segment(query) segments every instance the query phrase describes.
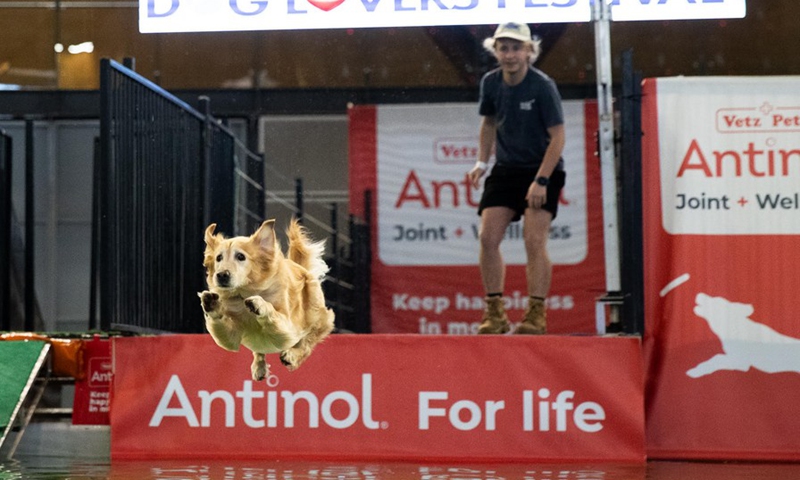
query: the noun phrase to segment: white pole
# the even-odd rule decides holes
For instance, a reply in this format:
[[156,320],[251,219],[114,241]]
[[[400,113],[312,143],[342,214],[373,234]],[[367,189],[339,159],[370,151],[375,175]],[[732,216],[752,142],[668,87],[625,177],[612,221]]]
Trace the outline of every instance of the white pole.
[[621,301],[620,258],[617,201],[617,183],[615,149],[614,120],[611,61],[610,32],[611,11],[610,0],[593,0],[592,5],[592,17],[595,29],[595,41],[597,77],[599,131],[598,143],[601,173],[604,229],[606,295],[598,300],[596,307],[596,321],[597,333],[601,335],[606,334],[606,322],[605,307],[609,307],[609,321],[618,326]]
[[617,183],[614,138],[614,119],[612,81],[610,35],[611,6],[608,0],[594,0],[592,7],[592,15],[595,28],[595,44],[596,54],[599,130],[599,153],[601,169],[604,228],[606,286],[607,293],[617,293],[621,290],[620,281],[620,261],[617,198]]

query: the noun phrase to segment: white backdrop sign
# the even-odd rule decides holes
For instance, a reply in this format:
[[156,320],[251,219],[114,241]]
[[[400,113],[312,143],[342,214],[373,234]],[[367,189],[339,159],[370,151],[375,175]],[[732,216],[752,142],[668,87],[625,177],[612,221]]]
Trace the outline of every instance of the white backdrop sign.
[[[379,251],[381,260],[388,265],[475,265],[479,222],[477,209],[482,189],[473,189],[466,175],[477,159],[479,120],[475,104],[454,104],[446,106],[439,105],[384,106],[379,110],[377,119]],[[587,256],[586,164],[582,160],[585,154],[584,105],[582,101],[564,101],[564,108],[567,142],[564,153],[567,180],[560,202],[558,216],[554,221],[548,246],[551,259],[555,264],[578,264]],[[522,237],[522,222],[512,224],[507,232],[507,241],[501,245],[506,263],[523,265],[527,262]]]
[[[511,19],[528,23],[563,23],[586,22],[591,21],[591,0],[225,0],[139,0],[139,23],[141,33],[236,31],[261,30],[296,30],[334,28],[358,28],[497,24]],[[639,20],[743,18],[747,8],[744,0],[615,0],[611,2],[613,20]]]

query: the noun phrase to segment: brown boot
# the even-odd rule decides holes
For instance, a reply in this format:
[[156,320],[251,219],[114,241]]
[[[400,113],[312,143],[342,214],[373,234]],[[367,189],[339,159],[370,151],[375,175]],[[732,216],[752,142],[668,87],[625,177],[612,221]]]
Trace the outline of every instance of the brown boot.
[[527,310],[522,321],[517,327],[514,333],[517,334],[525,334],[540,335],[546,333],[546,308],[543,300],[530,298]]
[[486,297],[486,307],[483,318],[478,330],[478,334],[504,334],[510,330],[510,323],[504,309],[502,297]]

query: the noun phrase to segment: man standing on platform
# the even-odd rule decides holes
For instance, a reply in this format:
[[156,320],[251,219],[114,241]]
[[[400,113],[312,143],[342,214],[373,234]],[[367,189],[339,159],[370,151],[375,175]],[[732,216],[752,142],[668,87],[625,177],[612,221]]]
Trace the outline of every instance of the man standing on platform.
[[560,95],[553,80],[532,65],[540,54],[540,41],[532,38],[527,24],[505,23],[498,26],[493,36],[484,40],[484,46],[497,58],[500,67],[485,74],[480,83],[479,113],[483,117],[480,129],[478,162],[468,174],[475,189],[488,169],[489,158],[493,152],[497,161],[486,180],[478,211],[481,218],[479,237],[480,245],[479,264],[486,295],[486,307],[478,334],[503,334],[511,329],[503,304],[505,265],[499,248],[509,224],[524,217],[523,232],[527,260],[526,275],[529,299],[527,311],[514,333],[527,334],[546,334],[546,311],[545,300],[551,284],[552,266],[546,247],[552,220],[556,217],[559,197],[565,182],[562,154],[565,142],[563,112]]

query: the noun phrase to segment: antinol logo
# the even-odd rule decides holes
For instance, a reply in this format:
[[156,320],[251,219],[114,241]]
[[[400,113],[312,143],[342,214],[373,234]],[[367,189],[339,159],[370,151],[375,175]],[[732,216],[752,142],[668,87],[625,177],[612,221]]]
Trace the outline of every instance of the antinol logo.
[[[321,423],[335,429],[345,429],[359,425],[369,430],[388,429],[389,421],[376,421],[373,417],[373,398],[372,375],[366,373],[361,375],[362,387],[360,397],[343,390],[333,391],[321,397],[310,391],[265,391],[254,389],[253,381],[245,380],[239,391],[218,390],[211,392],[202,389],[196,392],[201,406],[197,412],[178,374],[172,375],[149,422],[150,427],[156,428],[169,419],[182,421],[192,428],[212,428],[212,404],[220,401],[224,409],[224,427],[237,427],[237,417],[249,428],[320,428]],[[572,432],[597,433],[603,429],[606,413],[602,405],[593,401],[576,402],[577,392],[573,390],[554,392],[547,388],[539,388],[535,394],[533,390],[522,390],[521,432]],[[462,431],[477,430],[496,431],[498,418],[506,408],[505,399],[487,400],[481,403],[468,399],[451,399],[448,391],[419,391],[418,396],[418,430],[450,428]],[[255,418],[256,401],[263,399],[266,404],[266,418]],[[296,419],[296,414],[304,411],[306,419]],[[335,403],[344,403],[344,408],[333,409]],[[175,401],[179,406],[170,407]]]

